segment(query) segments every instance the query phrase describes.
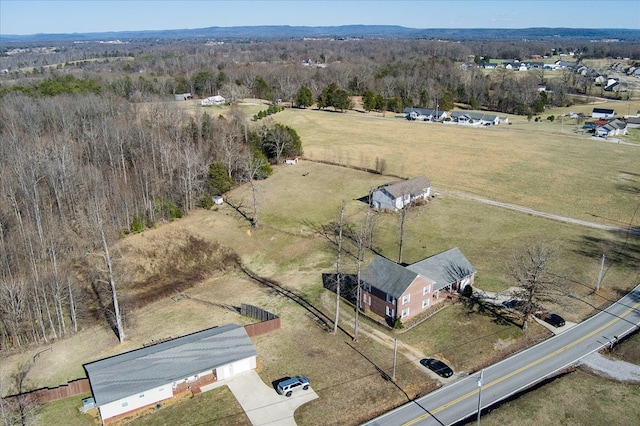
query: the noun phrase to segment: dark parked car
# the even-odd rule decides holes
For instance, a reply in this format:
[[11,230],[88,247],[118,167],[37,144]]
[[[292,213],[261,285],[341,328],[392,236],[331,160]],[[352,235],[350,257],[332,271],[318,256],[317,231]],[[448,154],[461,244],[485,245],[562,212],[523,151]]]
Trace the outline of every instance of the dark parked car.
[[505,308],[513,310],[522,310],[525,306],[526,302],[524,300],[512,299],[513,300],[504,301],[502,304]]
[[433,371],[440,376],[447,378],[453,376],[453,370],[447,365],[443,362],[439,360],[430,358],[420,359],[421,364],[426,367]]
[[540,316],[542,320],[555,327],[561,327],[565,325],[565,321],[562,317],[557,314],[553,313],[545,313]]

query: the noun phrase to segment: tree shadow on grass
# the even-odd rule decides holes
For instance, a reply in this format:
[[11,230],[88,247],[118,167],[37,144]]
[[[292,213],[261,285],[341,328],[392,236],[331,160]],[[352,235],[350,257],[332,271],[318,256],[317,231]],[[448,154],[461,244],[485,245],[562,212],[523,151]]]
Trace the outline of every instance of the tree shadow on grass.
[[[240,264],[240,268],[248,277],[257,282],[270,288],[277,294],[285,297],[293,301],[299,305],[312,315],[315,320],[320,323],[327,332],[331,332],[333,329],[333,323],[323,311],[316,307],[302,296],[291,290],[283,286],[276,281],[268,278],[262,277]],[[353,337],[349,332],[339,325],[338,328],[349,337]]]

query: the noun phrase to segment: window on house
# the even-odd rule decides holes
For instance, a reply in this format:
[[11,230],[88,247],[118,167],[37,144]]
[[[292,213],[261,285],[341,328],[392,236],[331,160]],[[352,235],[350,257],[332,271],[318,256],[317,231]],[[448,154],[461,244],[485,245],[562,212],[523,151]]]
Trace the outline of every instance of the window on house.
[[368,283],[364,282],[363,285],[364,292],[365,291],[371,292],[369,291],[371,291],[371,287]]
[[393,318],[395,313],[394,309],[388,306],[386,306],[386,315]]
[[410,294],[408,294],[403,296],[402,303],[405,304],[409,303],[410,299]]
[[128,402],[127,401],[123,401],[121,404],[122,407],[126,407],[128,406]]
[[430,291],[430,286],[428,285],[426,285],[423,290],[423,295],[428,294]]
[[390,303],[395,303],[395,300],[392,295],[388,294],[386,294],[386,301]]
[[422,303],[422,307],[425,308],[429,307],[430,305],[430,299],[428,298],[426,299],[424,299]]
[[409,308],[404,308],[406,309],[403,309],[401,314],[402,318],[404,318],[408,316],[409,314]]
[[140,394],[139,397],[139,398],[143,398],[144,396],[144,394]]

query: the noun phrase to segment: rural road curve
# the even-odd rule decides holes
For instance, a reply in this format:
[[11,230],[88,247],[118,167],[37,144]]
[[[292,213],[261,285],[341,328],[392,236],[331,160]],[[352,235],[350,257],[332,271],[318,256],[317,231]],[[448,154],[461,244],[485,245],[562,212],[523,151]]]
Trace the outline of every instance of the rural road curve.
[[479,202],[520,212],[561,222],[587,227],[609,231],[633,234],[634,235],[640,235],[640,229],[636,229],[629,227],[621,227],[613,226],[566,217],[539,211],[525,207],[496,201],[481,197],[456,191],[438,190],[434,189],[436,193]]

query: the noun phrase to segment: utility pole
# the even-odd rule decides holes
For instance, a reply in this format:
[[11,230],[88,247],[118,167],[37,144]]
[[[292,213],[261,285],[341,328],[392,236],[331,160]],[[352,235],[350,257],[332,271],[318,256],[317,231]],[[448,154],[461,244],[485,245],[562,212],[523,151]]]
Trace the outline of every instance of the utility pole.
[[395,382],[396,365],[397,353],[397,338],[394,338],[394,349],[393,366],[392,377],[392,381]]
[[601,264],[597,285],[596,291],[599,291],[603,274],[604,268],[605,258],[605,254],[603,254],[601,262]]
[[478,388],[479,388],[478,393],[478,400],[477,419],[477,425],[480,426],[481,408],[481,395],[483,383],[483,377],[484,369],[482,369],[481,372],[480,376],[477,382]]

